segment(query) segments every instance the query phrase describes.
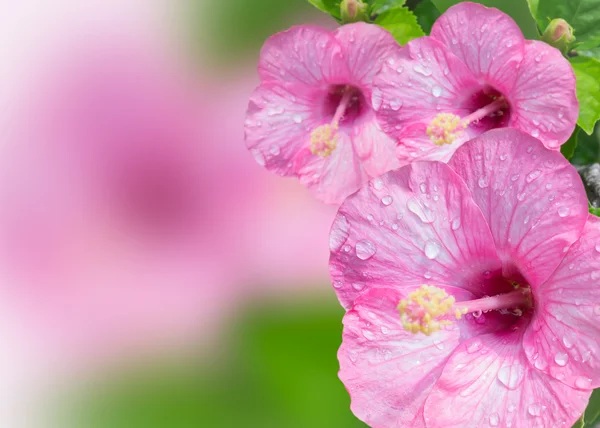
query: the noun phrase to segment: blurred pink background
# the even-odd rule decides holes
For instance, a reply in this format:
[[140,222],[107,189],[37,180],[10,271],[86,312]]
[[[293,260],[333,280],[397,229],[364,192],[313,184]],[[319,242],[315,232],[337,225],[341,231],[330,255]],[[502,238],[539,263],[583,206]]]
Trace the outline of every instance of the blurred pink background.
[[[190,1],[126,0],[38,1],[5,4],[0,23],[0,127],[3,136],[0,148],[0,228],[3,319],[1,333],[12,360],[0,364],[1,389],[25,407],[41,390],[57,390],[56,384],[80,383],[116,366],[165,354],[193,352],[205,359],[215,355],[228,324],[247,302],[266,297],[294,300],[299,294],[318,293],[333,299],[328,280],[328,230],[336,208],[317,203],[297,181],[276,177],[263,170],[246,150],[243,139],[243,125],[248,96],[257,84],[255,47],[246,57],[210,52],[214,39],[221,36],[209,28],[209,8],[220,7],[214,2],[194,2],[197,19],[189,20]],[[15,403],[0,408],[0,425],[34,424]],[[309,7],[293,11],[279,25],[315,19]]]

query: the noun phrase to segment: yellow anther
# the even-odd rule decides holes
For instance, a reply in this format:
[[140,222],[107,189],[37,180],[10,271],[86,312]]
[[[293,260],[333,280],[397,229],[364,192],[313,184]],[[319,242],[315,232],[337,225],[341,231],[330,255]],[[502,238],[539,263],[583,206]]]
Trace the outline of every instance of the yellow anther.
[[440,113],[433,119],[427,129],[427,134],[433,143],[440,146],[446,144],[452,144],[460,134],[465,127],[465,124],[460,117],[451,113]]
[[337,133],[338,127],[328,124],[322,125],[313,130],[311,134],[311,150],[312,154],[324,157],[328,157],[334,151],[337,146],[337,142],[338,138]]
[[[422,285],[420,288],[410,293],[406,299],[400,301],[398,307],[401,317],[401,321],[404,329],[415,334],[420,332],[428,336],[432,333],[440,330],[443,326],[452,323],[448,320],[443,318],[448,316],[455,302],[454,297],[450,296],[443,290],[437,287],[429,285]],[[460,320],[459,313],[462,317],[463,310],[457,309],[455,313],[456,318]]]

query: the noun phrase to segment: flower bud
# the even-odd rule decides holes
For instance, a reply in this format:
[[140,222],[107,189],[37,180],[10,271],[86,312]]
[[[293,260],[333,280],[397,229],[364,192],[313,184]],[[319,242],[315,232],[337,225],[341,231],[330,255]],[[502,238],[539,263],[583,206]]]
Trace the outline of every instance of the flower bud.
[[350,23],[368,20],[367,5],[361,0],[343,0],[340,5],[341,15],[342,19],[344,23]]
[[575,38],[573,29],[564,19],[553,19],[544,32],[542,40],[564,53],[568,51],[575,41]]

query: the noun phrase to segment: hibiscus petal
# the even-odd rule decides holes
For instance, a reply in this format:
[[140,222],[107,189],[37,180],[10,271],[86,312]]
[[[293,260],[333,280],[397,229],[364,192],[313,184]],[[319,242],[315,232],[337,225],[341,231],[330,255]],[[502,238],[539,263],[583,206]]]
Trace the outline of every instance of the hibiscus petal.
[[373,106],[384,131],[396,139],[403,136],[404,127],[414,122],[429,123],[438,113],[453,113],[463,117],[471,113],[466,109],[460,109],[463,100],[471,95],[472,91],[478,84],[473,75],[460,60],[450,53],[444,45],[428,37],[423,37],[410,42],[404,47],[393,50],[385,60],[382,69],[373,82],[374,88],[372,98]]
[[501,335],[493,334],[479,336],[462,343],[454,352],[445,366],[442,374],[433,388],[425,404],[424,414],[428,428],[499,426],[512,427],[554,427],[571,426],[584,410],[592,391],[581,391],[573,389],[532,368],[523,351],[521,344],[521,335],[513,332]]
[[320,124],[319,118],[314,112],[314,105],[320,97],[324,96],[322,91],[302,85],[279,82],[271,82],[260,85],[251,96],[247,113],[245,125],[245,138],[247,146],[259,164],[282,175],[293,175],[292,160],[303,147],[309,143],[310,131]]
[[528,41],[525,46],[525,55],[520,67],[514,88],[508,96],[511,101],[511,119],[509,125],[527,132],[542,141],[547,148],[555,149],[568,140],[576,125],[579,109],[579,105],[575,92],[576,85],[574,72],[571,66],[558,50],[540,41]]
[[519,64],[523,58],[525,40],[519,27],[509,16],[495,8],[490,8],[474,3],[464,2],[449,8],[434,24],[431,33],[431,37],[441,42],[472,71],[478,79],[484,79],[502,93],[507,93],[513,86]]
[[293,168],[301,183],[309,188],[318,198],[326,203],[338,204],[342,202],[346,196],[356,191],[367,178],[360,164],[360,160],[354,150],[349,136],[344,132],[338,132],[337,148],[328,156],[324,157],[313,154],[308,148],[302,150],[293,161]]
[[383,61],[389,54],[393,50],[398,48],[398,44],[390,33],[379,26],[363,23],[355,23],[339,27],[334,34],[341,46],[344,46],[344,53],[353,82],[359,83],[368,100],[371,96],[371,84],[376,74],[380,69]]
[[353,130],[353,134],[352,139],[355,150],[361,160],[363,169],[369,177],[376,177],[386,172],[399,167],[400,165],[395,154],[396,148],[396,143],[385,134],[381,129],[372,113],[370,120],[365,120],[361,125],[357,125]]
[[537,311],[531,327],[525,334],[525,349],[528,357],[535,367],[570,386],[582,389],[592,389],[600,386],[600,346],[598,342],[600,335],[600,288],[597,283],[600,276],[600,219],[590,216],[580,240],[573,245],[557,269],[547,281],[541,286],[536,294]]
[[293,27],[287,31],[275,34],[268,39],[261,50],[258,70],[261,81],[283,81],[321,87],[327,83],[341,83],[348,79],[348,67],[342,53],[342,48],[332,33],[316,26],[305,25]]
[[373,289],[356,299],[354,306],[344,317],[343,341],[338,353],[340,364],[339,376],[351,395],[351,409],[356,416],[373,427],[386,427],[399,426],[424,427],[423,412],[423,404],[433,385],[440,375],[445,361],[459,343],[460,333],[458,329],[441,330],[428,337],[421,334],[415,335],[404,330],[401,324],[397,307],[400,300],[406,297],[405,292],[389,289]]
[[559,152],[546,149],[537,139],[515,129],[500,129],[490,131],[465,144],[456,151],[449,164],[467,183],[491,230],[503,265],[505,276],[517,280],[520,273],[531,286],[540,286],[557,267],[569,246],[579,238],[588,215],[585,190],[577,172]]
[[349,308],[356,297],[367,289],[383,286],[395,288],[419,285],[426,283],[461,287],[481,295],[485,274],[500,269],[500,265],[489,230],[479,210],[472,200],[469,191],[462,180],[446,165],[438,162],[416,162],[374,180],[346,200],[340,208],[330,234],[330,273],[339,298],[344,307]]

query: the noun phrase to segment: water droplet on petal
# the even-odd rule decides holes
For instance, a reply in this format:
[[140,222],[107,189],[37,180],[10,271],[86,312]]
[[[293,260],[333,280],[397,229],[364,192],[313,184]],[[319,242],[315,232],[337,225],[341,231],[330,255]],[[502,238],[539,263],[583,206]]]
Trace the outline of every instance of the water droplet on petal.
[[461,224],[461,219],[458,217],[452,221],[451,226],[452,230],[456,231],[457,230],[460,228]]
[[280,154],[280,150],[279,146],[275,145],[272,145],[269,150],[270,154],[274,156],[278,156]]
[[482,346],[482,343],[480,339],[474,339],[467,347],[466,349],[467,353],[471,354],[481,350]]
[[363,329],[362,332],[364,337],[368,340],[374,340],[375,338],[374,334],[369,330],[365,329]]
[[398,98],[393,98],[390,102],[390,108],[395,111],[398,111],[402,105],[402,101]]
[[522,366],[517,364],[515,365],[502,367],[498,372],[497,376],[499,381],[507,388],[511,390],[517,389],[523,381],[525,372]]
[[434,87],[433,85],[432,92],[433,96],[436,97],[436,98],[441,96],[442,92],[442,88],[439,86],[435,85]]
[[515,174],[517,175],[513,175],[511,178],[511,182],[512,180],[513,182],[519,179],[520,175],[519,174]]
[[382,189],[384,185],[382,179],[378,178],[373,181],[373,186],[376,190],[380,190]]
[[302,123],[303,119],[301,115],[297,114],[293,116],[293,121],[298,124]]
[[356,243],[356,254],[359,259],[363,260],[367,260],[371,258],[376,252],[376,248],[375,244],[368,240],[361,240]]
[[482,177],[479,178],[478,182],[478,186],[483,189],[489,186],[489,182],[487,178],[482,176]]
[[387,206],[391,205],[393,201],[392,197],[388,195],[389,196],[384,196],[381,200],[383,205]]
[[518,194],[517,193],[517,198],[519,201],[523,201],[525,198],[525,192],[523,192]]
[[382,91],[378,88],[377,87],[373,89],[372,94],[372,100],[371,98],[373,108],[375,111],[379,111],[383,102],[383,95]]
[[565,347],[568,349],[572,348],[574,343],[572,338],[566,335],[564,337],[563,335],[562,341]]
[[435,259],[439,254],[440,250],[439,244],[437,242],[433,241],[428,241],[425,245],[424,251],[427,258],[431,259]]
[[558,215],[563,218],[568,216],[570,213],[570,208],[566,206],[561,206],[558,210]]
[[499,417],[498,413],[492,413],[489,418],[489,422],[490,426],[498,426],[499,422]]
[[555,354],[554,360],[556,364],[562,367],[566,366],[567,362],[568,364],[569,355],[563,352],[559,352]]
[[434,220],[432,215],[428,216],[426,214],[423,209],[419,203],[415,198],[412,198],[407,201],[407,208],[413,213],[418,216],[423,223],[432,223]]
[[541,175],[541,171],[539,170],[535,170],[531,172],[530,172],[526,178],[527,183],[531,183]]
[[540,131],[538,129],[534,129],[531,131],[531,135],[535,138],[538,138],[540,134]]
[[541,412],[541,408],[540,405],[534,403],[528,406],[528,413],[532,416],[540,416]]
[[575,386],[578,388],[585,389],[589,389],[592,382],[592,379],[582,376],[576,378],[575,382]]

